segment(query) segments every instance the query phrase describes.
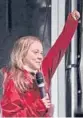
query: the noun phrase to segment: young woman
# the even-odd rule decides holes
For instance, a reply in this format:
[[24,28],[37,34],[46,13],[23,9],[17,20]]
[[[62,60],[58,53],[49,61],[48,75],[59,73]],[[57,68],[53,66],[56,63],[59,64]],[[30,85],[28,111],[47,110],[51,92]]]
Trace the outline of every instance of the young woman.
[[[2,71],[4,76],[3,89],[3,94],[1,102],[2,114],[3,117],[42,117],[51,116],[50,110],[48,113],[48,109],[51,109],[52,112],[51,105],[49,91],[51,80],[52,77],[61,59],[66,51],[74,33],[77,27],[78,21],[78,20],[80,17],[80,15],[78,11],[75,10],[71,13],[70,13],[67,19],[66,23],[62,32],[58,39],[48,53],[44,59],[43,58],[43,48],[41,40],[38,37],[30,36],[21,37],[21,38],[17,40],[13,48],[11,55],[11,66],[9,69],[5,68],[2,69],[1,71]],[[43,74],[45,86],[46,93],[49,93],[43,98],[41,98],[39,89],[36,83],[36,74],[37,72],[41,72]]]

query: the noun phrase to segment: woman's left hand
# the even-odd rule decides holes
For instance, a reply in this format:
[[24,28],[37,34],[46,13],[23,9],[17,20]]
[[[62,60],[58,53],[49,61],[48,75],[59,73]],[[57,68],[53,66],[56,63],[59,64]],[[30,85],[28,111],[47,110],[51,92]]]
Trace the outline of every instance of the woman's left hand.
[[71,12],[72,17],[76,20],[78,20],[80,18],[80,14],[77,10],[73,10],[75,11]]

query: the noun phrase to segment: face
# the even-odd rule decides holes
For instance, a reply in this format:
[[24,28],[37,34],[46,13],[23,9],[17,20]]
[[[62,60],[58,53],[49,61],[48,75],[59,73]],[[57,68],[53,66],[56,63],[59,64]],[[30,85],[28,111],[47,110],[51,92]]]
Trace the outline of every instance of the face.
[[28,52],[27,51],[27,56],[25,58],[25,63],[28,69],[33,70],[39,70],[41,66],[43,58],[43,47],[41,43],[37,41],[34,41],[30,46]]

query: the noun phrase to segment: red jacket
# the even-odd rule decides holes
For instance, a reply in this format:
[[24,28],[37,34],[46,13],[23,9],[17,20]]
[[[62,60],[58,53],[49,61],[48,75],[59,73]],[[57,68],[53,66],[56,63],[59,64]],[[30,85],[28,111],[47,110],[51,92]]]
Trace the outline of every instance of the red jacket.
[[[40,117],[51,116],[46,114],[51,114],[49,113],[51,112],[47,113],[47,110],[45,106],[41,100],[39,90],[37,89],[33,89],[23,94],[21,94],[17,91],[15,86],[13,80],[9,80],[9,81],[6,86],[4,90],[4,93],[1,102],[2,112],[2,116],[7,117]],[[50,50],[47,55],[44,59],[42,65],[42,71],[45,78],[45,80],[48,85],[47,87],[49,92],[50,84],[52,82],[50,82],[53,75],[61,59],[66,51],[74,33],[78,23],[78,21],[75,21],[71,15],[72,14],[70,14],[67,19],[66,23],[62,32],[58,39]]]

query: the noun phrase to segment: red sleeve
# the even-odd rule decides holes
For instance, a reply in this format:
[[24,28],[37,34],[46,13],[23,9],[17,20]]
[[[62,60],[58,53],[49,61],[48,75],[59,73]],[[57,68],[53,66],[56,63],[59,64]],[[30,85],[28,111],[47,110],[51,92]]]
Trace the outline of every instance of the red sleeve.
[[68,17],[65,25],[62,32],[57,40],[53,46],[48,53],[44,60],[42,64],[42,70],[44,74],[46,80],[48,84],[49,86],[50,84],[50,80],[52,77],[56,69],[60,62],[60,60],[61,60],[69,45],[73,35],[77,27],[78,23],[78,21],[74,20],[74,19],[70,13]]
[[22,96],[20,96],[14,85],[13,81],[9,80],[11,81],[7,84],[6,89],[1,102],[2,112],[2,116],[5,117],[35,117],[44,116],[44,115],[46,112],[46,108],[41,100],[41,99],[38,98],[37,100],[30,105],[30,104],[25,102],[23,98],[22,100]]

